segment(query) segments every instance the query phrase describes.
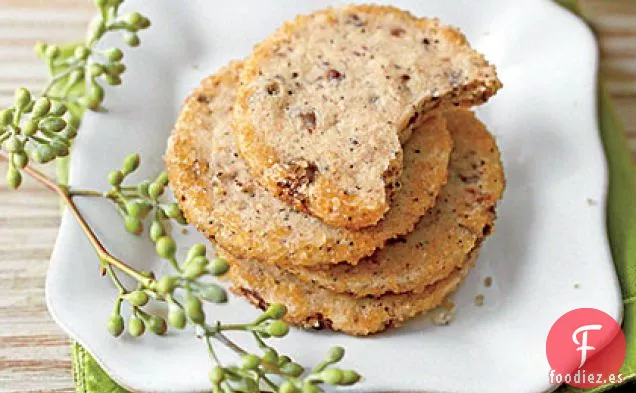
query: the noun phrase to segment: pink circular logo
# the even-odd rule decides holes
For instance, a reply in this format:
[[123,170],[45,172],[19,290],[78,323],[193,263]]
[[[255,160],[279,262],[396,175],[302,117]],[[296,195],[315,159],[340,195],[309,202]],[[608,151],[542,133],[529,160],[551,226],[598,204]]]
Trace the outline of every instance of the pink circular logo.
[[546,353],[551,369],[549,377],[551,383],[566,383],[575,387],[584,388],[595,387],[609,383],[622,383],[623,375],[618,373],[625,359],[626,349],[625,337],[618,323],[605,312],[591,308],[580,308],[568,312],[558,319],[551,328],[546,341]]

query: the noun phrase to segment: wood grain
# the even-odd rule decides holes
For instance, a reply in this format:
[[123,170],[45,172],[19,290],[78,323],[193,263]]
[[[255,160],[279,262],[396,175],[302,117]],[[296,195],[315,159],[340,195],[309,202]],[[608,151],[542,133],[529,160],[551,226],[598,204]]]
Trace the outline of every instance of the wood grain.
[[[49,317],[44,300],[44,281],[52,246],[56,236],[59,223],[58,201],[53,195],[27,179],[21,193],[15,193],[0,185],[0,393],[35,392],[74,392],[72,380],[69,341]],[[0,107],[10,102],[14,90],[19,84],[34,89],[40,88],[46,79],[44,67],[32,55],[32,46],[37,40],[70,41],[83,37],[85,26],[92,14],[91,2],[84,0],[0,0]],[[636,158],[636,3],[632,0],[583,0],[584,12],[599,34],[602,59],[602,75],[615,99],[618,111],[624,120],[632,149]],[[6,168],[0,163],[0,173],[4,176]]]

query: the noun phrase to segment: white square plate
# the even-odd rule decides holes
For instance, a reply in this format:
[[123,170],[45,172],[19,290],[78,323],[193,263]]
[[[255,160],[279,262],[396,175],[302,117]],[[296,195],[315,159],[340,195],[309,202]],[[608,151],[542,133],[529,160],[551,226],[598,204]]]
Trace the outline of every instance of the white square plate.
[[[399,0],[391,3],[421,16],[440,17],[444,22],[460,27],[472,44],[497,66],[505,88],[477,113],[499,140],[509,185],[498,211],[497,232],[485,243],[477,266],[455,297],[458,308],[457,320],[448,327],[435,327],[422,317],[401,328],[368,338],[355,338],[333,333],[295,330],[275,345],[284,352],[294,355],[301,364],[315,364],[330,345],[344,345],[348,351],[342,366],[357,368],[367,379],[355,390],[367,392],[390,391],[538,393],[550,390],[544,340],[553,322],[565,312],[578,307],[596,307],[619,320],[623,309],[605,231],[606,168],[597,128],[596,95],[597,54],[594,38],[583,23],[550,1],[466,0],[447,1]],[[124,156],[135,151],[142,153],[142,176],[159,173],[165,144],[181,103],[198,81],[230,60],[246,56],[253,46],[287,18],[342,1],[213,1],[131,0],[125,6],[148,15],[154,25],[142,35],[142,47],[127,52],[124,86],[107,90],[107,114],[88,113],[73,152],[70,183],[78,187],[104,189],[108,171],[119,166]],[[171,333],[164,337],[147,335],[140,339],[109,337],[105,327],[116,293],[109,280],[98,276],[98,260],[73,218],[67,212],[63,219],[46,285],[49,309],[62,328],[91,352],[117,382],[132,389],[147,392],[183,392],[207,390],[208,357],[203,344],[194,338],[192,331]],[[141,268],[163,269],[149,241],[127,235],[112,205],[83,200],[79,205],[111,252]],[[242,299],[231,297],[229,305],[209,307],[207,315],[228,322],[245,322],[258,313]],[[187,246],[204,239],[193,231],[179,240]],[[483,291],[487,305],[476,308],[473,297]],[[494,278],[494,286],[484,290],[483,279],[488,275]]]

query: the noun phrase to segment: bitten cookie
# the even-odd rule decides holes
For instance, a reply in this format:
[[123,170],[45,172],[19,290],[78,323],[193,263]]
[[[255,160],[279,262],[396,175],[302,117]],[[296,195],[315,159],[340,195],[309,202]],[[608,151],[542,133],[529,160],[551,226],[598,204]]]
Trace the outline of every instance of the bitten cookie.
[[217,252],[229,261],[231,266],[228,274],[233,284],[233,292],[245,297],[256,306],[265,309],[270,303],[283,303],[287,308],[286,321],[295,325],[310,328],[326,328],[355,335],[367,335],[380,332],[390,327],[400,326],[410,319],[441,304],[447,296],[455,290],[473,265],[478,255],[478,250],[465,257],[464,262],[447,276],[417,293],[389,294],[377,298],[373,297],[356,298],[347,294],[337,293],[313,284],[305,282],[275,266],[262,264],[256,261],[238,260],[217,247]]
[[255,48],[253,53],[246,61],[236,99],[234,118],[239,151],[257,180],[274,195],[299,211],[311,214],[334,226],[356,229],[376,224],[390,208],[391,185],[400,177],[403,167],[402,145],[417,125],[418,116],[456,106],[466,107],[483,103],[501,87],[494,67],[472,48],[458,30],[443,25],[436,19],[418,18],[394,7],[371,5],[352,5],[341,8],[330,8],[297,18],[287,23]]
[[454,149],[450,157],[448,183],[444,186],[433,209],[425,216],[412,233],[394,240],[368,258],[363,259],[355,267],[344,263],[330,266],[311,268],[295,267],[287,268],[303,280],[339,292],[348,293],[356,296],[381,295],[388,292],[400,293],[426,290],[429,285],[442,279],[463,264],[467,254],[476,247],[494,228],[496,202],[501,198],[504,188],[505,180],[499,152],[494,139],[481,122],[469,111],[456,111],[445,114],[448,128],[454,141]]
[[420,219],[433,205],[441,187],[446,183],[448,162],[452,148],[452,140],[442,117],[432,118],[418,125],[418,131],[405,145],[404,158],[407,165],[401,177],[391,184],[391,188],[400,188],[392,202],[392,208],[378,225],[357,231],[329,226],[317,218],[296,211],[267,192],[254,180],[237,151],[230,121],[240,65],[236,62],[203,81],[201,85],[185,102],[169,142],[165,158],[171,187],[187,219],[209,238],[239,258],[254,259],[282,265],[310,265],[336,263],[344,261],[354,264],[363,257],[371,254],[387,240],[411,231]]

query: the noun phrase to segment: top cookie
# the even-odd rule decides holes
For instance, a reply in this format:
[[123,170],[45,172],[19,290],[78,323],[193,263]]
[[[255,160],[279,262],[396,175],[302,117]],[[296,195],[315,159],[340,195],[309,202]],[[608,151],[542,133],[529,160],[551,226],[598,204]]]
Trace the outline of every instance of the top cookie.
[[285,25],[254,49],[253,53],[246,61],[235,103],[234,120],[239,151],[248,164],[255,178],[274,195],[300,211],[309,213],[332,225],[355,229],[376,224],[389,209],[390,195],[386,187],[399,178],[402,168],[402,144],[409,136],[420,113],[455,106],[468,106],[483,103],[501,87],[494,68],[482,56],[471,48],[462,34],[434,19],[419,18],[393,7],[368,5],[353,5],[342,8],[331,8],[300,17]]
[[435,205],[420,221],[413,232],[394,240],[354,266],[344,263],[313,268],[301,267],[284,267],[301,280],[338,292],[350,294],[356,297],[380,296],[386,293],[417,293],[446,276],[463,264],[467,254],[478,248],[482,240],[491,233],[494,227],[496,202],[501,198],[506,183],[499,152],[495,139],[471,111],[448,111],[444,116],[454,142],[454,147],[449,164],[448,182],[441,190]]
[[405,145],[404,153],[405,167],[403,174],[392,186],[400,190],[393,199],[390,210],[378,225],[355,231],[328,225],[314,217],[295,211],[262,188],[253,178],[237,152],[234,135],[230,122],[240,63],[235,62],[203,81],[201,86],[186,100],[169,142],[165,157],[171,186],[188,221],[238,258],[255,259],[281,265],[310,265],[336,263],[344,261],[354,264],[380,247],[389,239],[410,232],[423,215],[432,207],[441,188],[446,183],[452,142],[444,119],[440,116],[419,123],[418,130]]

